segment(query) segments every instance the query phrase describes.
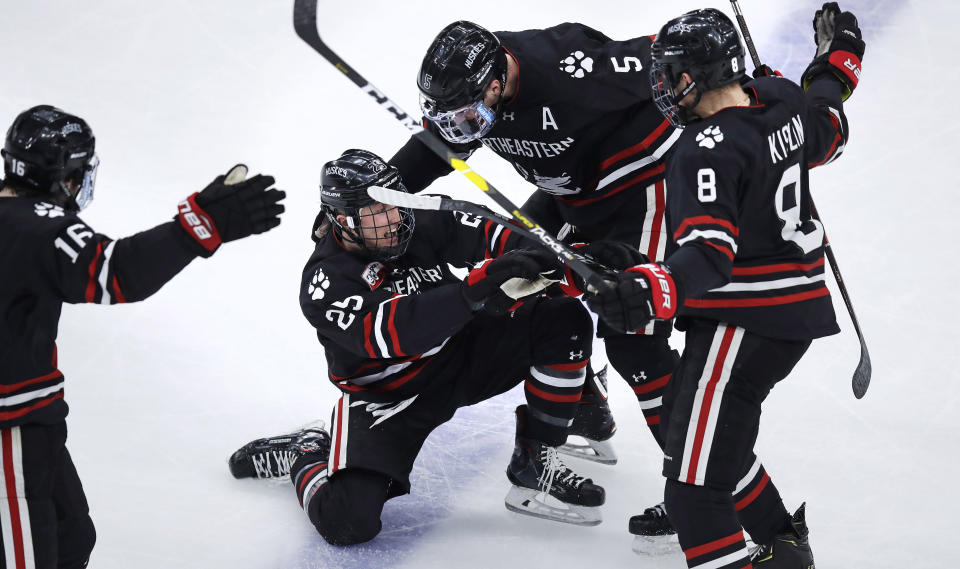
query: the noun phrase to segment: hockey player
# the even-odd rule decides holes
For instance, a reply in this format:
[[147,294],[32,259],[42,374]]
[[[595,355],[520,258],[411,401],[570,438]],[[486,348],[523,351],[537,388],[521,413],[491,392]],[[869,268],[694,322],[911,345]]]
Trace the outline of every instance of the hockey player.
[[[399,171],[368,151],[349,150],[323,167],[321,190],[322,211],[314,226],[316,246],[302,277],[301,306],[325,350],[329,378],[343,393],[334,409],[330,436],[316,430],[252,442],[235,453],[228,462],[235,477],[285,475],[291,458],[296,457],[289,472],[300,502],[317,531],[331,544],[348,545],[373,539],[381,529],[380,513],[386,500],[410,491],[409,473],[426,437],[460,407],[475,404],[524,383],[527,403],[517,408],[516,446],[506,473],[512,485],[505,502],[508,510],[585,526],[599,523],[604,489],[568,469],[559,458],[556,447],[564,442],[579,400],[591,351],[593,327],[588,311],[579,301],[568,298],[549,299],[538,294],[552,282],[540,274],[555,271],[556,259],[543,249],[517,249],[522,237],[511,230],[469,215],[427,211],[414,212],[373,201],[365,190],[371,186],[405,190]],[[447,263],[464,268],[482,261],[463,281],[452,274]],[[547,503],[547,493],[565,504],[559,507]]]
[[[647,36],[617,42],[582,24],[567,23],[541,30],[492,33],[472,22],[458,21],[444,28],[429,47],[417,76],[425,127],[440,135],[463,160],[483,145],[512,164],[518,173],[537,188],[522,209],[549,231],[571,241],[615,240],[631,245],[635,254],[617,269],[641,262],[640,252],[657,261],[663,258],[668,242],[664,213],[666,193],[663,158],[680,134],[661,116],[652,101],[646,75],[652,38]],[[601,323],[598,330],[611,363],[636,394],[647,423],[659,445],[660,398],[679,356],[667,343],[672,324],[660,321],[630,335],[617,334]],[[573,432],[586,437],[594,450],[581,456],[608,463],[617,461],[613,448],[608,442],[615,429],[601,382],[589,381]],[[452,169],[413,137],[390,161],[399,168],[414,193]]]
[[245,181],[246,167],[237,166],[179,204],[175,219],[133,236],[115,240],[95,232],[77,216],[93,198],[98,163],[93,132],[84,120],[44,104],[20,113],[8,131],[3,150],[5,178],[0,192],[0,323],[0,448],[3,497],[0,501],[3,568],[74,569],[86,567],[96,536],[81,482],[65,444],[68,407],[64,399],[64,377],[58,366],[56,337],[63,302],[110,304],[136,302],[151,295],[198,256],[210,257],[221,244],[278,226],[284,192],[270,188],[274,178],[258,175]]
[[[817,55],[802,76],[802,87],[784,78],[764,77],[744,83],[744,50],[732,21],[716,9],[696,10],[666,23],[654,43],[651,79],[658,105],[670,120],[685,127],[668,169],[670,223],[679,248],[662,263],[650,263],[631,268],[617,277],[617,286],[587,301],[613,327],[629,331],[678,314],[677,326],[686,332],[685,348],[673,380],[664,397],[665,506],[690,567],[795,569],[815,567],[802,505],[792,517],[783,506],[778,491],[753,454],[762,403],[776,383],[787,376],[814,339],[839,332],[824,274],[824,228],[812,215],[807,170],[834,161],[844,149],[849,132],[842,105],[858,84],[865,46],[855,16],[831,1],[814,15]],[[742,529],[746,529],[758,547],[748,555]]]

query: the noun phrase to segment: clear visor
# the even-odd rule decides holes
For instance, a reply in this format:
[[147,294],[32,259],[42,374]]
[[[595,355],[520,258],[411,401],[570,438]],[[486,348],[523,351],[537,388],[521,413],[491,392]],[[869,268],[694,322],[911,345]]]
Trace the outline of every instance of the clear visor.
[[425,117],[437,126],[442,136],[451,143],[464,143],[476,140],[487,134],[492,127],[495,120],[496,114],[481,101],[457,109],[446,111],[439,111],[432,100],[421,94],[420,99],[421,108]]
[[90,159],[84,169],[81,183],[79,191],[75,195],[75,200],[78,210],[82,210],[93,201],[95,185],[100,161],[95,153]]

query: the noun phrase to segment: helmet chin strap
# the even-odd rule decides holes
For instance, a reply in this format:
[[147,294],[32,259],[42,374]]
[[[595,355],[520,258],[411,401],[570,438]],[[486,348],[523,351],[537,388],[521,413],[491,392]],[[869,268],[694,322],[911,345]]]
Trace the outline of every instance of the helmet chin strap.
[[[696,81],[692,80],[682,91],[680,94],[675,96],[675,104],[678,109],[678,116],[684,125],[699,119],[699,116],[693,113],[692,109],[696,108],[699,104],[703,94],[701,90],[696,89],[697,85]],[[680,102],[690,94],[696,88],[695,98],[692,104],[688,106],[681,106]]]

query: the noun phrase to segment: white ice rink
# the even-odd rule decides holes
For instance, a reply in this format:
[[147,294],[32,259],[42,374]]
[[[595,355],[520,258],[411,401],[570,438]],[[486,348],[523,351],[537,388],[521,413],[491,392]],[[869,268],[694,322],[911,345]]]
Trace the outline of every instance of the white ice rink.
[[[315,418],[326,418],[337,393],[327,382],[322,351],[298,307],[298,277],[313,245],[307,233],[318,208],[319,166],[349,147],[364,147],[389,156],[407,139],[406,131],[296,37],[291,26],[292,0],[87,0],[3,0],[0,15],[0,126],[33,104],[50,103],[87,118],[96,133],[101,166],[96,200],[82,217],[98,230],[117,238],[168,220],[178,202],[239,160],[275,176],[288,195],[283,223],[276,231],[225,247],[210,260],[198,260],[146,303],[120,307],[72,306],[65,308],[58,342],[71,410],[69,446],[85,486],[99,535],[92,569],[461,567],[482,568],[685,567],[681,554],[647,559],[632,554],[626,519],[662,498],[661,459],[626,383],[611,377],[611,401],[620,430],[613,440],[622,459],[615,468],[579,462],[574,466],[607,488],[603,525],[581,528],[519,517],[503,508],[517,392],[465,411],[431,437],[415,471],[411,495],[387,503],[382,536],[364,547],[330,548],[307,522],[289,485],[233,480],[224,463],[231,451],[252,438],[285,431]],[[806,499],[812,543],[820,569],[958,568],[960,411],[956,229],[960,214],[956,169],[960,127],[954,108],[960,87],[954,40],[960,5],[948,0],[848,0],[840,6],[856,10],[868,41],[862,85],[847,106],[853,136],[842,160],[811,175],[813,191],[872,351],[875,378],[866,399],[855,401],[849,386],[859,349],[838,293],[834,299],[843,334],[817,341],[791,377],[775,389],[766,405],[758,451],[791,510]],[[468,18],[495,30],[540,27],[579,20],[619,39],[655,33],[668,18],[708,3],[729,11],[729,3],[554,0],[440,3],[435,0],[321,2],[320,31],[337,52],[411,113],[418,107],[414,76],[426,46],[443,24]],[[796,79],[814,51],[810,20],[819,0],[743,0],[742,5],[765,62]],[[531,191],[505,162],[483,150],[470,163],[518,203]],[[432,188],[479,202],[486,199],[467,182],[451,175]]]

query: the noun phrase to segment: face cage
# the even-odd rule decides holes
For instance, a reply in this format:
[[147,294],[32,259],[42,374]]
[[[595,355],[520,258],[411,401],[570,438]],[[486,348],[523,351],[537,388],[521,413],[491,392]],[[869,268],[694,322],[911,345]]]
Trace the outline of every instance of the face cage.
[[474,141],[486,135],[492,127],[496,118],[496,113],[481,101],[449,111],[438,111],[433,101],[421,93],[420,98],[420,106],[425,117],[437,126],[443,138],[452,143],[460,144]]
[[[699,118],[688,108],[678,105],[681,101],[697,87],[696,81],[689,84],[681,93],[677,94],[671,66],[667,64],[655,64],[651,67],[650,79],[652,96],[657,107],[670,124],[676,128],[681,129]],[[698,92],[694,106],[699,102],[701,96]]]
[[[389,261],[397,258],[405,253],[411,240],[415,227],[415,216],[410,208],[391,206],[386,210],[377,213],[361,215],[359,209],[354,209],[348,212],[333,210],[328,210],[327,215],[333,224],[340,239],[358,246],[363,249],[370,258],[382,261]],[[394,224],[379,224],[375,222],[378,216],[382,217],[392,209],[398,210],[400,218],[398,222],[391,232],[396,234],[395,242],[391,243],[395,239],[380,237],[384,229],[389,228]],[[361,227],[376,235],[371,242],[370,238],[364,239],[361,232]],[[346,215],[347,226],[340,224],[336,218],[337,214]],[[363,227],[363,218],[369,218],[375,221]]]

